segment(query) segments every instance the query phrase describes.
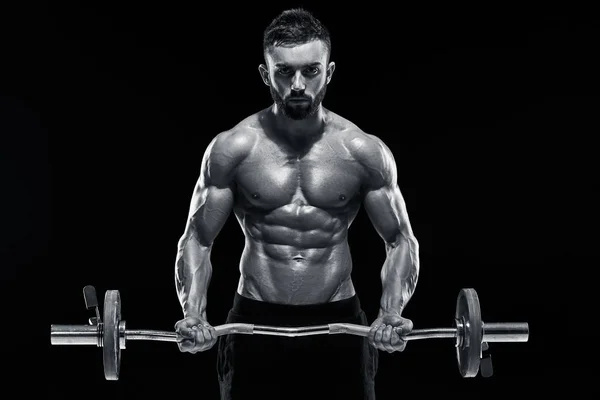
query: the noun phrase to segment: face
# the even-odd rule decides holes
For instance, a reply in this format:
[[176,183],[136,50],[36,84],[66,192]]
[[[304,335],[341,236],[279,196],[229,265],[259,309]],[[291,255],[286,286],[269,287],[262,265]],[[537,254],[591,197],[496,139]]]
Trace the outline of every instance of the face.
[[327,86],[335,68],[335,63],[331,62],[327,64],[328,54],[326,46],[319,40],[291,47],[275,46],[266,55],[267,64],[258,67],[264,82],[270,89],[271,95],[279,110],[288,117],[297,120],[303,119],[317,112],[325,95]]

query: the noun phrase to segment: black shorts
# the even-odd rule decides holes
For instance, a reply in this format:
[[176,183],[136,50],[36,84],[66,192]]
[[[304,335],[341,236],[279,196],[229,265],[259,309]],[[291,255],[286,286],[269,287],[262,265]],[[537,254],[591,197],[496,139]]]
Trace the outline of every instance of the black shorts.
[[[286,337],[265,335],[230,334],[218,338],[217,370],[222,400],[259,399],[265,400],[272,399],[346,399],[375,399],[374,381],[378,364],[378,351],[368,344],[367,338],[346,334],[328,334],[297,337]],[[338,322],[368,325],[366,315],[362,310],[357,296],[344,300],[314,305],[282,305],[248,299],[236,293],[232,308],[228,315],[226,323],[249,323],[257,325],[281,326],[288,327],[322,325]]]

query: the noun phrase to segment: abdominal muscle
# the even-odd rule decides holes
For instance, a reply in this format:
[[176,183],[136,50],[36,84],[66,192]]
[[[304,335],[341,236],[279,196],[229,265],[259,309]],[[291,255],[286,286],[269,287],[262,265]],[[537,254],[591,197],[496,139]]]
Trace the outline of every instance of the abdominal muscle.
[[346,230],[338,222],[328,229],[315,229],[306,231],[279,226],[254,223],[246,224],[246,243],[240,263],[240,277],[238,292],[242,296],[261,301],[274,303],[295,305],[324,303],[346,299],[356,294],[351,279],[352,263],[348,244],[346,238]]

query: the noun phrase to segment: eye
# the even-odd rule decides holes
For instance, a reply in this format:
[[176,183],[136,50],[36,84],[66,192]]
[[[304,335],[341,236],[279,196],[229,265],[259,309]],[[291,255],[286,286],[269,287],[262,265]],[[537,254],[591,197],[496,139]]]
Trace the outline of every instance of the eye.
[[318,67],[309,67],[304,71],[309,75],[315,75],[319,73],[320,71]]
[[280,67],[279,69],[278,67],[277,73],[281,74],[282,75],[289,75],[291,73],[291,69],[287,67]]

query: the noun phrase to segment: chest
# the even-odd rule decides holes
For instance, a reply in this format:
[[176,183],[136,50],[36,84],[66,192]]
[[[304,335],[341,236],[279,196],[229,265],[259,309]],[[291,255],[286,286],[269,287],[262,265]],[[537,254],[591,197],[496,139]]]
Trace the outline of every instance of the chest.
[[359,194],[364,174],[362,166],[344,151],[327,143],[317,143],[305,152],[293,152],[284,150],[272,143],[268,143],[257,147],[238,168],[236,179],[238,190],[245,199],[255,206],[265,208],[273,208],[291,203],[304,204],[322,208],[336,208],[344,206]]

